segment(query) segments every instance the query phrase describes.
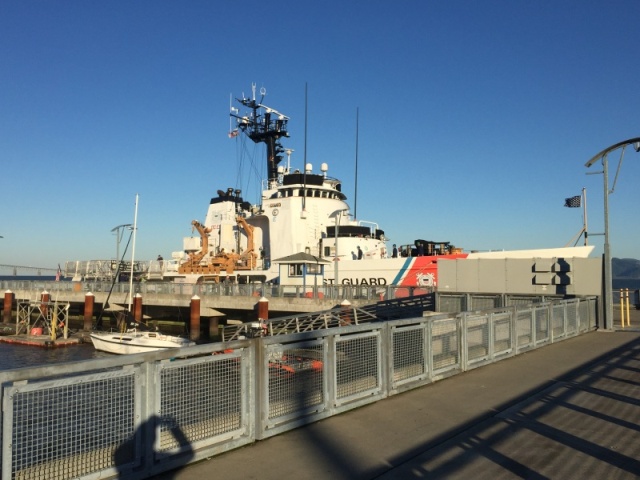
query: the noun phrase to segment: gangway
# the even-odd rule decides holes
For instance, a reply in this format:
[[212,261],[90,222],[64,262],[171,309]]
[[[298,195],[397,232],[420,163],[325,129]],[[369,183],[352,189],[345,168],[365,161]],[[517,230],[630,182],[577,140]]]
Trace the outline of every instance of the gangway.
[[283,335],[354,325],[378,321],[392,320],[405,318],[420,317],[427,311],[434,310],[433,293],[405,298],[383,301],[374,304],[361,307],[353,307],[349,304],[323,311],[278,318],[273,320],[263,319],[253,322],[248,322],[236,325],[225,326],[222,332],[222,340],[227,341],[249,338]]

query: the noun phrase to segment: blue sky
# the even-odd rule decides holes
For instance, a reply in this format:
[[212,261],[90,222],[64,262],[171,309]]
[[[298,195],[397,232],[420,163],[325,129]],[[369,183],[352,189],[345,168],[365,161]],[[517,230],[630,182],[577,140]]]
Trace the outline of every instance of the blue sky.
[[[192,219],[204,220],[209,200],[218,189],[241,188],[246,199],[255,200],[258,185],[238,176],[239,139],[228,139],[230,95],[249,94],[252,82],[267,89],[266,103],[291,117],[286,145],[295,150],[291,164],[301,168],[304,159],[305,85],[308,91],[306,159],[316,167],[327,161],[330,175],[340,178],[353,208],[355,184],[356,114],[359,110],[357,218],[377,222],[394,243],[407,244],[417,238],[449,242],[468,250],[511,249],[565,246],[582,226],[582,210],[563,207],[564,199],[587,189],[590,232],[603,233],[603,183],[598,164],[587,170],[584,165],[597,152],[620,141],[640,136],[640,63],[638,59],[640,3],[635,0],[437,1],[214,2],[206,1],[5,1],[0,3],[0,194],[3,220],[0,229],[0,264],[48,267],[71,260],[115,258],[114,226],[133,222],[135,195],[140,194],[136,258],[151,259],[181,249]],[[627,151],[614,194],[609,197],[612,256],[639,258],[638,186],[640,154]],[[619,155],[609,157],[612,184]],[[603,237],[591,236],[599,255]]]

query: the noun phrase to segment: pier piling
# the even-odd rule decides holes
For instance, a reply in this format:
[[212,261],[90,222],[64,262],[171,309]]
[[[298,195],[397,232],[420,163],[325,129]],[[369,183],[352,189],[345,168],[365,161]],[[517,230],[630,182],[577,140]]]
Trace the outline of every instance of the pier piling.
[[2,322],[6,324],[11,323],[12,317],[12,307],[15,295],[11,290],[6,290],[4,296],[3,313]]
[[261,320],[268,320],[269,316],[269,302],[267,298],[263,297],[258,301],[257,311],[258,309],[258,319]]
[[45,290],[45,291],[42,292],[41,297],[41,308],[42,314],[46,319],[48,316],[48,305],[50,301],[50,293]]
[[341,309],[341,325],[349,325],[352,323],[351,310],[351,303],[347,300],[346,299],[342,301],[340,305]]
[[85,295],[84,312],[84,318],[83,329],[86,331],[90,331],[92,328],[93,319],[94,311],[94,305],[95,297],[90,291]]
[[200,298],[196,295],[191,298],[190,307],[190,338],[192,341],[196,341],[200,340]]
[[135,321],[140,323],[143,319],[142,310],[142,295],[138,293],[133,298],[133,309],[134,319]]

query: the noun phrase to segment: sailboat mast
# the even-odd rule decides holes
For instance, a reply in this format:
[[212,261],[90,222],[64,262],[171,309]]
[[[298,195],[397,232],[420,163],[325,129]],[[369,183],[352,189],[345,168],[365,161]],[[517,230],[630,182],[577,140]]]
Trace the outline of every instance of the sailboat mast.
[[587,206],[586,189],[584,186],[582,190],[583,218],[584,240],[584,245],[587,246],[588,244],[588,231],[587,210]]
[[131,312],[131,309],[133,290],[134,262],[135,256],[136,236],[137,230],[138,201],[139,195],[136,193],[135,202],[134,222],[133,227],[133,241],[131,259],[130,275],[129,284],[129,290],[128,311]]

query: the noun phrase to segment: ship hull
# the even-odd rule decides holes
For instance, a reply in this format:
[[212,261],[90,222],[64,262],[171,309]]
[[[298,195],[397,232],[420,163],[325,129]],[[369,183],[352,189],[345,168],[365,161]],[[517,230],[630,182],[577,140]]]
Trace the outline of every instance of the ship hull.
[[[547,258],[586,258],[594,250],[592,246],[558,248],[502,251],[462,253],[457,254],[391,258],[363,260],[341,259],[334,263],[325,265],[323,272],[316,277],[308,275],[305,279],[296,279],[288,278],[287,284],[303,284],[308,286],[333,285],[350,285],[420,287],[438,287],[438,260],[488,259],[524,259]],[[251,282],[251,278],[260,277],[269,282],[282,278],[281,269],[287,269],[289,265],[284,263],[267,270],[256,270],[249,272],[238,272],[233,281],[245,283]],[[197,283],[202,281],[202,275],[184,275],[173,277],[174,281],[185,283]]]

